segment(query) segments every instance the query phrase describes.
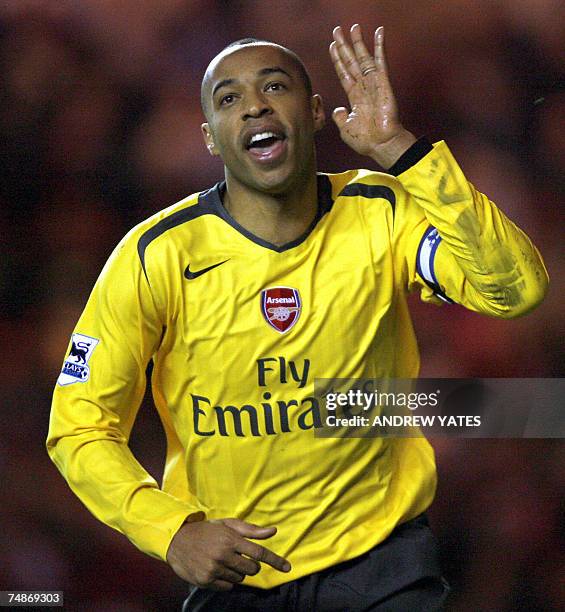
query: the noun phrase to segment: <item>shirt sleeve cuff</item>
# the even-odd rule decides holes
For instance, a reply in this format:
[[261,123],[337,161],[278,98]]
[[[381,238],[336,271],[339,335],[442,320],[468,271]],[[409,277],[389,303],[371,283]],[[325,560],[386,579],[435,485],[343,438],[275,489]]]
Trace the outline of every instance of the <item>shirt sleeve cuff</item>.
[[433,150],[433,146],[425,136],[419,139],[409,148],[402,155],[386,172],[396,177],[413,166],[432,150]]

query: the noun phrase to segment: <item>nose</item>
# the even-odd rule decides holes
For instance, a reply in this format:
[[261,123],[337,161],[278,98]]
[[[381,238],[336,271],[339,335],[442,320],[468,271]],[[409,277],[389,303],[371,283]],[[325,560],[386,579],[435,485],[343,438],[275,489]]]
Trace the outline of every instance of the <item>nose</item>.
[[252,118],[259,118],[267,114],[271,114],[272,110],[267,99],[260,93],[249,94],[248,97],[244,112],[242,118],[245,121]]

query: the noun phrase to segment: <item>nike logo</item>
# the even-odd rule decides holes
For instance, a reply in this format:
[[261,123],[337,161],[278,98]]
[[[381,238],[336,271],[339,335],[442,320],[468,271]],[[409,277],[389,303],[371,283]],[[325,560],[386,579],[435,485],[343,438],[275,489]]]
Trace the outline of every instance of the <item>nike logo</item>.
[[228,259],[210,266],[201,270],[194,272],[190,271],[190,264],[188,264],[184,272],[184,275],[187,280],[193,280],[213,269],[230,260]]

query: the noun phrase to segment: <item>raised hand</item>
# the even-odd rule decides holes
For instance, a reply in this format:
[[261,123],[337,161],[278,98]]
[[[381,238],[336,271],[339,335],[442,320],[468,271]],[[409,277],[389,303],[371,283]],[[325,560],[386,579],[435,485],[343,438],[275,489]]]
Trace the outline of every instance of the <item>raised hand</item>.
[[333,118],[345,143],[358,153],[370,156],[384,168],[389,168],[417,139],[400,124],[396,100],[389,79],[384,50],[384,27],[377,28],[374,35],[374,55],[370,54],[363,40],[360,26],[355,23],[350,32],[352,45],[348,43],[340,26],[336,27],[333,32],[334,40],[330,46],[330,53],[336,72],[349,100],[350,110],[343,107],[336,108],[333,113]]
[[234,584],[242,582],[246,575],[256,575],[260,570],[260,563],[265,563],[282,572],[288,572],[291,568],[287,561],[267,548],[249,540],[252,539],[268,539],[276,533],[276,527],[262,527],[237,519],[228,518],[219,520],[193,522],[184,524],[175,535],[169,547],[166,560],[179,577],[199,587],[214,590],[230,590]]

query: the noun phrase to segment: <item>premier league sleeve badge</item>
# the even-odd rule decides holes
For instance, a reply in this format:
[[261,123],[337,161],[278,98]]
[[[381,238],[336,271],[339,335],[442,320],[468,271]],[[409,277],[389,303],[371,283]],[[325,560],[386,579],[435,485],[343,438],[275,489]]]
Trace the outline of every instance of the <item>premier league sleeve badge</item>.
[[73,333],[72,338],[70,351],[65,360],[60,374],[57,383],[62,386],[69,385],[78,382],[84,383],[89,379],[90,373],[88,362],[95,348],[99,342],[98,339],[78,333]]

